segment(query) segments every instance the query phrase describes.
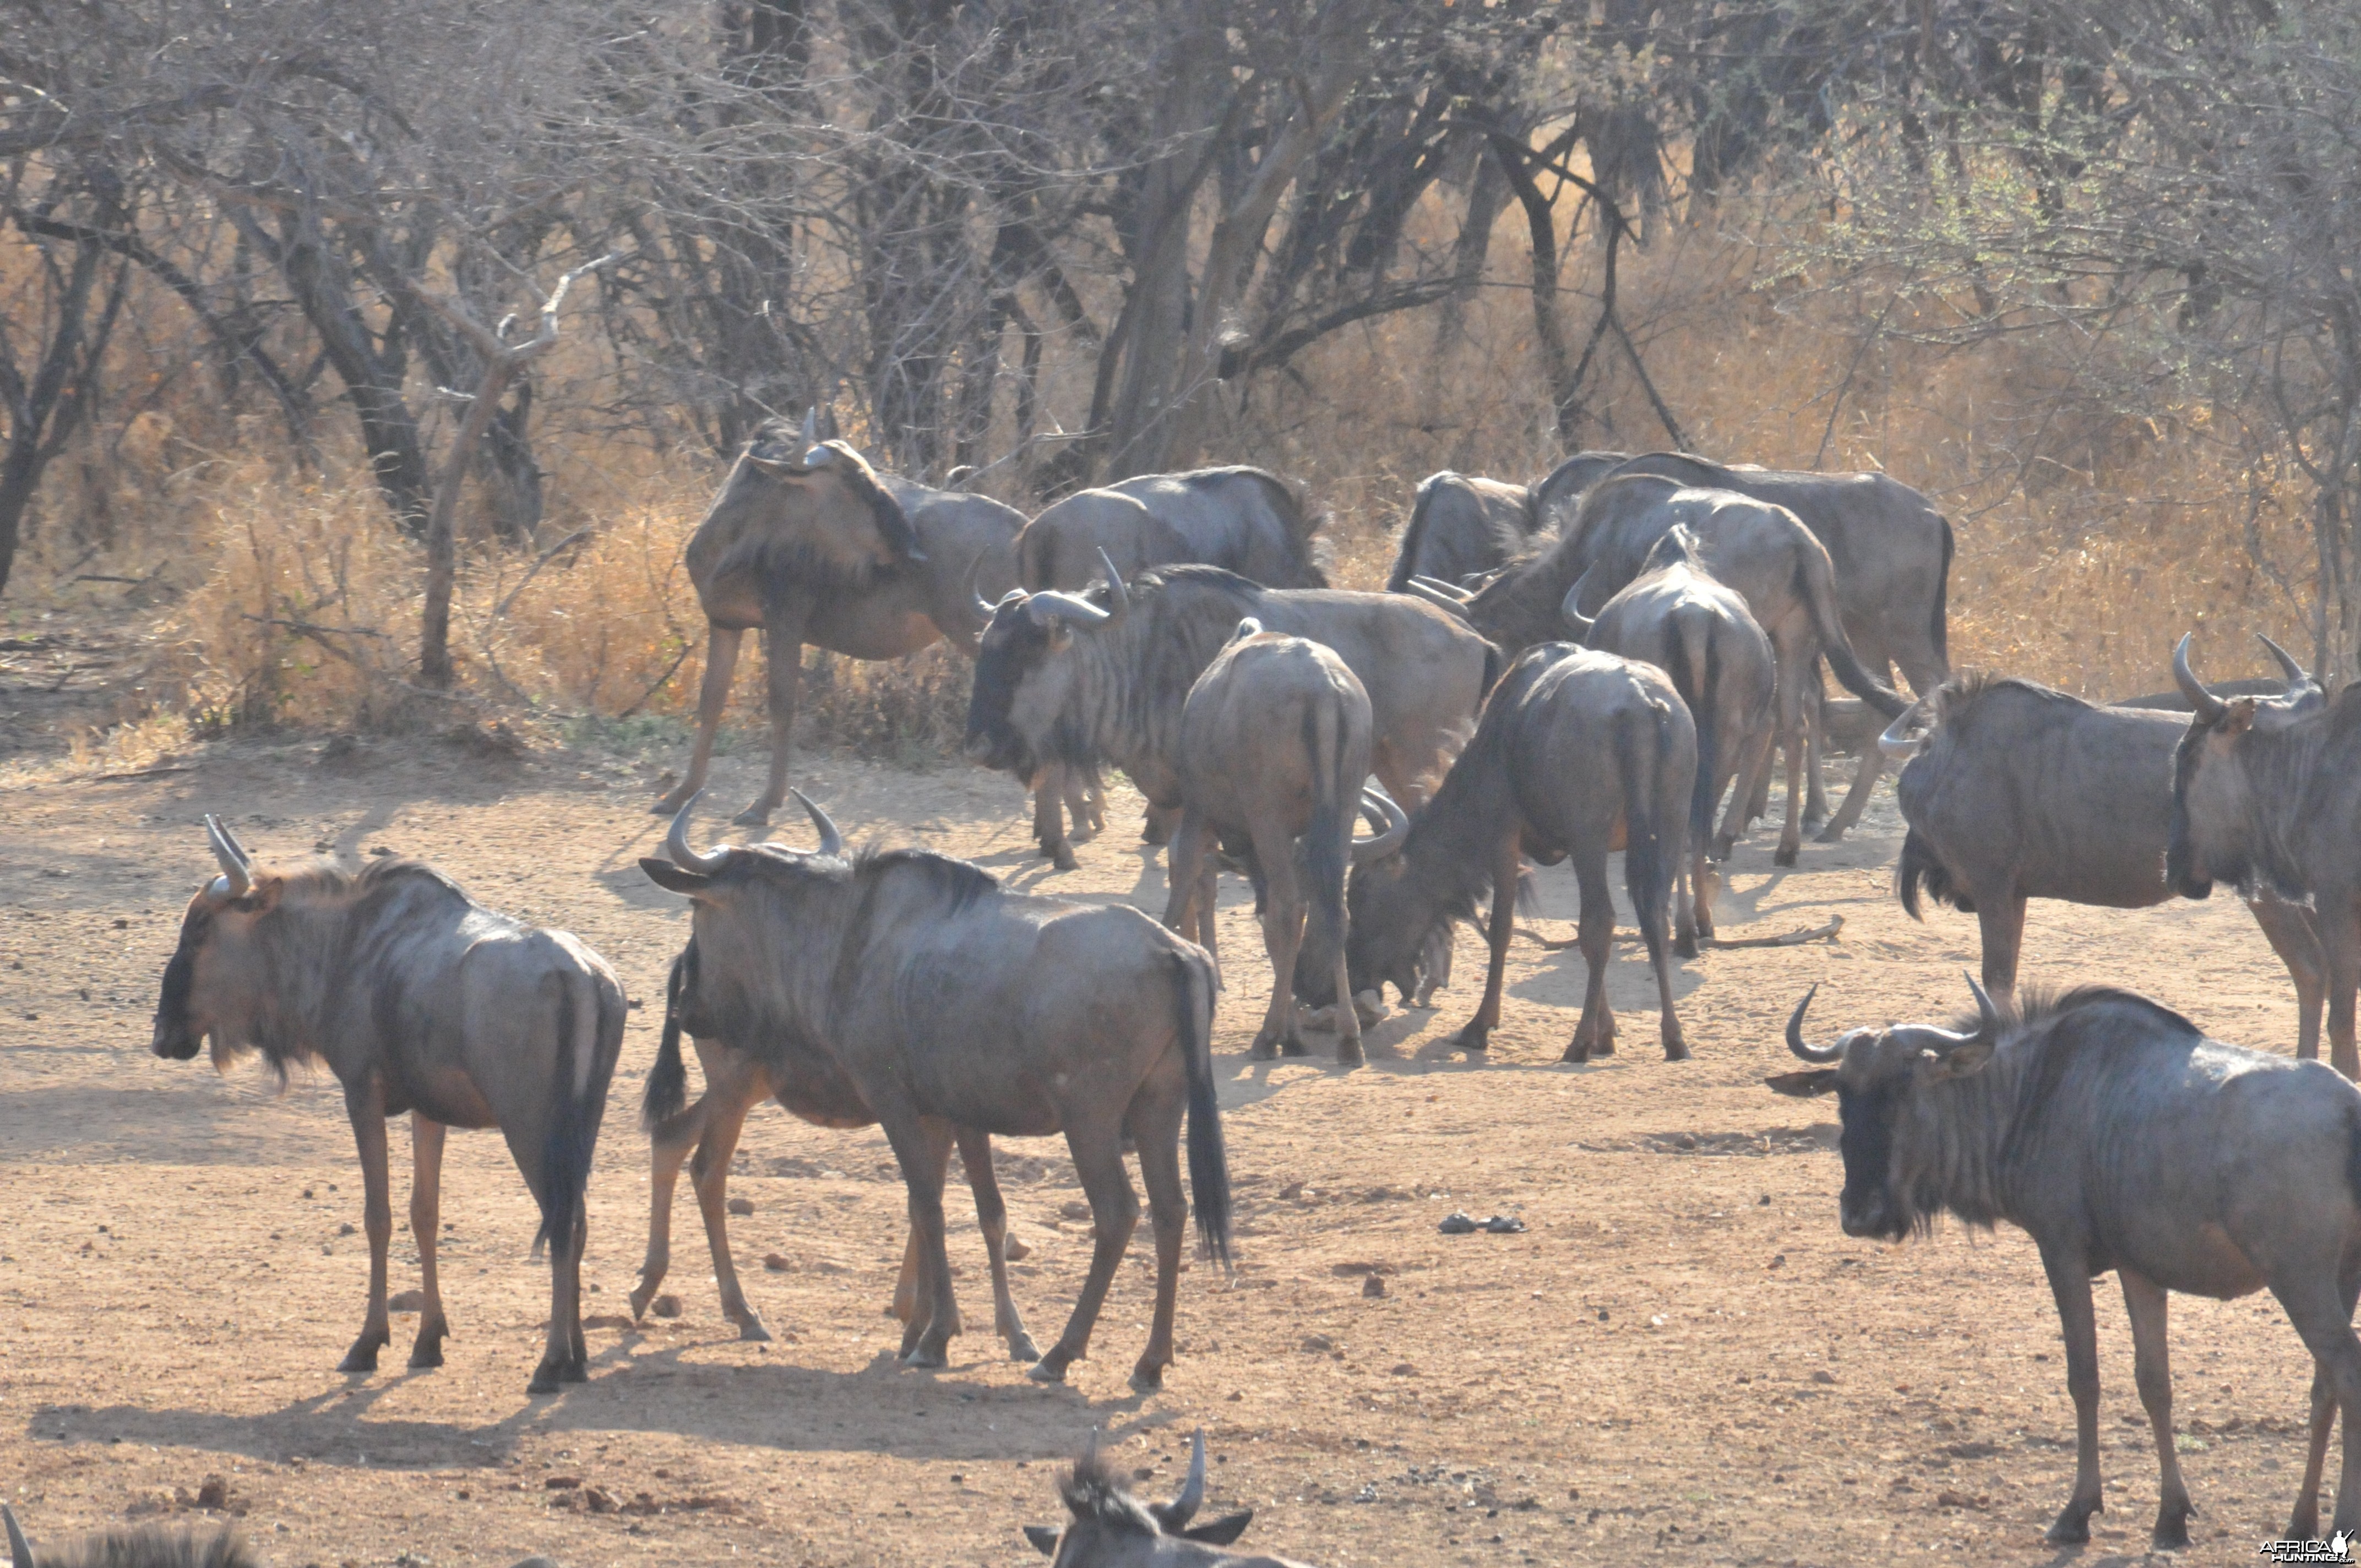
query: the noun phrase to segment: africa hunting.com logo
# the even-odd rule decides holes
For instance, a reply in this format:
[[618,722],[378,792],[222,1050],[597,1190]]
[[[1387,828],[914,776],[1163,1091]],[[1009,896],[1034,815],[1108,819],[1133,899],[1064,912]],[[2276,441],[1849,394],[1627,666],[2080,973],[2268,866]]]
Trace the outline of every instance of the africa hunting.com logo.
[[2340,1529],[2326,1540],[2265,1540],[2258,1548],[2257,1554],[2278,1564],[2345,1563],[2349,1563],[2348,1548],[2356,1539],[2351,1532]]

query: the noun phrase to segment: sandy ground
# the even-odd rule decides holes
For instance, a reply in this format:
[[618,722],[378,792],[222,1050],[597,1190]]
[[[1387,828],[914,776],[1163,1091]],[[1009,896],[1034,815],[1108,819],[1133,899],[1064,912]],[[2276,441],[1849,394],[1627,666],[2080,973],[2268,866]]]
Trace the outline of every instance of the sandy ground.
[[[707,1563],[1016,1564],[1034,1560],[1018,1525],[1059,1520],[1053,1471],[1096,1427],[1148,1493],[1169,1492],[1202,1425],[1216,1453],[1210,1509],[1255,1508],[1246,1543],[1324,1563],[2119,1563],[2143,1555],[2156,1481],[2121,1310],[2100,1282],[2110,1508],[2081,1554],[2040,1544],[2070,1481],[2072,1429],[2055,1319],[2029,1243],[1952,1227],[1895,1248],[1846,1240],[1836,1224],[1833,1105],[1773,1097],[1784,1013],[1816,981],[1821,1025],[1951,1014],[1977,946],[1970,916],[1909,922],[1889,891],[1899,828],[1886,795],[1851,842],[1776,872],[1761,833],[1733,861],[1726,936],[1848,920],[1839,942],[1706,955],[1678,976],[1693,1063],[1658,1060],[1653,991],[1635,945],[1614,960],[1624,1048],[1609,1064],[1559,1066],[1584,981],[1580,957],[1520,941],[1492,1059],[1475,1064],[1443,1048],[1481,983],[1474,939],[1439,1013],[1395,1013],[1370,1034],[1366,1069],[1246,1058],[1268,977],[1238,886],[1224,886],[1229,984],[1214,1042],[1241,1218],[1237,1275],[1193,1267],[1180,1296],[1180,1357],[1163,1393],[1138,1398],[1123,1382],[1146,1332],[1146,1227],[1069,1387],[1033,1387],[992,1341],[981,1244],[955,1195],[952,1247],[972,1328],[939,1375],[898,1369],[886,1301],[902,1239],[901,1189],[881,1137],[814,1130],[769,1107],[752,1119],[731,1190],[752,1201],[730,1243],[776,1343],[741,1344],[720,1317],[686,1197],[675,1213],[677,1319],[591,1331],[592,1379],[555,1398],[527,1398],[547,1276],[526,1260],[533,1212],[497,1137],[455,1135],[445,1179],[445,1288],[456,1337],[440,1371],[401,1371],[414,1317],[398,1316],[384,1373],[349,1378],[332,1370],[361,1321],[366,1278],[357,1169],[334,1085],[156,1060],[146,1050],[157,984],[188,894],[211,870],[197,817],[219,810],[263,857],[391,849],[438,862],[485,902],[577,931],[609,959],[637,999],[591,1190],[590,1310],[621,1312],[646,1237],[646,1146],[635,1113],[685,907],[635,869],[662,827],[644,812],[653,765],[609,756],[485,757],[436,741],[373,740],[335,756],[316,743],[215,747],[178,773],[0,792],[0,1490],[38,1536],[224,1504],[275,1564]],[[2178,1414],[2199,1516],[2191,1562],[2243,1563],[2285,1521],[2300,1464],[2308,1360],[2274,1303],[2176,1302]],[[2132,914],[2036,906],[2027,978],[2112,981],[2150,992],[2225,1038],[2290,1050],[2292,993],[2241,906],[2226,898]],[[913,842],[974,858],[1023,887],[1160,905],[1163,887],[1127,800],[1067,876],[1028,857],[1014,784],[959,769],[907,773],[818,755],[798,775],[857,841]],[[1001,1173],[1028,1257],[1016,1268],[1018,1299],[1046,1344],[1082,1278],[1089,1238],[1061,1143],[1005,1141]],[[415,1284],[401,1131],[396,1133],[394,1287]],[[1439,1235],[1452,1210],[1521,1215],[1526,1234]],[[1570,936],[1571,877],[1543,872],[1541,929]],[[725,762],[714,798],[733,806],[754,790],[750,766]]]

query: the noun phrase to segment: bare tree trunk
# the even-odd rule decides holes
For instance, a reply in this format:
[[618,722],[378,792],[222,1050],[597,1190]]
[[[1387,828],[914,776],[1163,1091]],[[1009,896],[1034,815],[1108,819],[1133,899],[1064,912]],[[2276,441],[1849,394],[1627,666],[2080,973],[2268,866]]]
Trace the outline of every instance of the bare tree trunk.
[[[56,313],[44,355],[28,380],[5,356],[0,356],[0,396],[5,396],[10,428],[5,452],[0,454],[0,591],[5,591],[21,542],[23,518],[48,466],[87,414],[95,393],[95,380],[124,299],[128,261],[121,261],[95,321],[86,320],[107,247],[94,236],[77,242],[71,266],[57,292]],[[110,205],[98,226],[114,227],[115,215]]]

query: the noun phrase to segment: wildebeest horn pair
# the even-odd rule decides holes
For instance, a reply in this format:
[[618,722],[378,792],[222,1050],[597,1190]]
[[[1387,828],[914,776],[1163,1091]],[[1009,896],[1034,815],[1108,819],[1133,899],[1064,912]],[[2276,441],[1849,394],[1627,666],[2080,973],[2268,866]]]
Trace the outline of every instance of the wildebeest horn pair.
[[213,891],[221,898],[241,898],[250,890],[252,883],[252,859],[217,816],[209,813],[203,818],[212,849],[221,868],[222,876]]
[[1586,568],[1562,599],[1560,608],[1561,617],[1580,640],[1587,641],[1595,626],[1596,618],[1583,616],[1579,607],[1586,588],[1595,566]]
[[1382,787],[1372,781],[1365,784],[1361,798],[1363,810],[1373,825],[1382,822],[1383,826],[1378,834],[1367,839],[1355,839],[1351,850],[1351,864],[1358,866],[1393,852],[1406,836],[1409,826],[1408,816]]
[[[2195,676],[2189,661],[2189,648],[2194,634],[2186,632],[2176,648],[2173,659],[2173,673],[2178,688],[2191,706],[2193,715],[2201,721],[2210,724],[2218,721],[2227,710],[2227,705]],[[2305,683],[2312,678],[2297,660],[2267,634],[2256,634],[2280,667],[2283,675],[2290,685]]]
[[[1939,1052],[1979,1039],[1994,1040],[2003,1020],[1999,1008],[1972,974],[1962,975],[1977,1004],[1980,1020],[1975,1031],[1961,1033],[1927,1025],[1912,1025],[1894,1033],[1907,1036]],[[1824,1066],[1839,1061],[1843,1054],[1844,1038],[1829,1046],[1815,1047],[1807,1043],[1803,1033],[1803,1021],[1818,987],[1815,982],[1793,1012],[1784,1034],[1791,1054],[1808,1063]]]
[[[724,844],[702,854],[689,845],[686,827],[697,801],[701,795],[701,790],[686,801],[674,818],[664,844],[667,857],[678,867],[708,875],[718,874],[726,864],[731,846]],[[807,813],[821,838],[815,853],[840,858],[844,843],[839,829],[828,815],[799,790],[790,789],[789,794]]]
[[1123,615],[1128,609],[1128,594],[1122,577],[1103,547],[1097,551],[1110,592],[1112,609],[1102,609],[1082,595],[1052,590],[1031,594],[1026,602],[1027,612],[1037,625],[1047,627],[1052,621],[1065,621],[1093,627]]

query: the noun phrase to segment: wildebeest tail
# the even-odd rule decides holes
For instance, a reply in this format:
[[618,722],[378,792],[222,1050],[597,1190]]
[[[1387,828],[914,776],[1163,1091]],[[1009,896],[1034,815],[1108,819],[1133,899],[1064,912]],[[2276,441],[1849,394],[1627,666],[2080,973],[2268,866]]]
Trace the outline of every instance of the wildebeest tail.
[[1210,1044],[1215,987],[1210,964],[1198,952],[1174,952],[1176,1009],[1188,1083],[1187,1148],[1193,1212],[1198,1231],[1200,1254],[1229,1266],[1232,1255],[1232,1199]]
[[1714,623],[1704,615],[1682,614],[1675,617],[1666,650],[1666,674],[1689,707],[1697,735],[1697,767],[1690,799],[1689,831],[1694,842],[1702,843],[1709,839],[1712,824],[1717,730],[1716,718],[1719,704],[1719,661]]
[[577,1244],[587,1223],[587,1190],[609,1077],[624,1027],[624,1005],[619,991],[600,983],[598,975],[577,970],[555,975],[557,992],[555,1006],[557,1074],[543,1152],[542,1224],[533,1245],[549,1243],[555,1255]]
[[1948,519],[1938,516],[1940,526],[1941,555],[1940,571],[1935,591],[1930,629],[1930,641],[1948,673],[1948,582],[1955,550],[1953,532]]
[[1635,920],[1642,931],[1664,929],[1673,861],[1665,852],[1664,824],[1657,810],[1661,783],[1670,757],[1670,709],[1652,704],[1646,712],[1628,711],[1620,717],[1615,740],[1616,759],[1623,792],[1626,826],[1626,885],[1634,905]]
[[1889,719],[1898,717],[1909,704],[1861,665],[1837,613],[1831,573],[1824,552],[1807,556],[1798,565],[1794,587],[1810,610],[1828,665],[1845,687]]
[[1903,908],[1915,919],[1924,919],[1920,905],[1921,891],[1938,904],[1947,904],[1964,912],[1974,912],[1973,901],[1956,886],[1950,875],[1915,827],[1905,833],[1896,874],[1896,891]]
[[1345,943],[1345,895],[1349,839],[1358,807],[1360,781],[1345,778],[1343,717],[1335,701],[1323,701],[1305,712],[1301,732],[1312,771],[1314,796],[1304,848],[1311,908],[1306,945],[1333,974],[1334,958]]
[[685,981],[693,967],[695,948],[692,943],[677,955],[670,970],[666,984],[665,1008],[658,1053],[644,1088],[641,1118],[642,1130],[653,1135],[663,1123],[680,1113],[686,1102],[686,1069],[681,1046],[682,1026],[679,1015],[680,1000]]

